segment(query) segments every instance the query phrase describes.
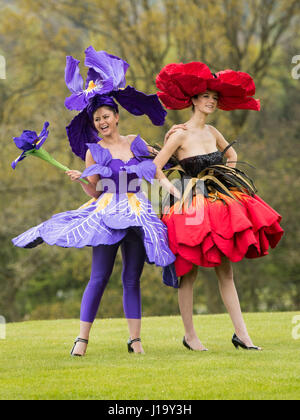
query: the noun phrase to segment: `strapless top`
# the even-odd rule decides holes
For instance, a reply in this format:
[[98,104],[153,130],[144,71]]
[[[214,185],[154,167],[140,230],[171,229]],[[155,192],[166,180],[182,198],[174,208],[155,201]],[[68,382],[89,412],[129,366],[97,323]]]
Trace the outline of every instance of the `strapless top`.
[[195,156],[186,158],[179,161],[187,176],[195,177],[202,171],[206,168],[213,165],[218,165],[223,163],[224,152],[217,151],[208,154],[200,155]]

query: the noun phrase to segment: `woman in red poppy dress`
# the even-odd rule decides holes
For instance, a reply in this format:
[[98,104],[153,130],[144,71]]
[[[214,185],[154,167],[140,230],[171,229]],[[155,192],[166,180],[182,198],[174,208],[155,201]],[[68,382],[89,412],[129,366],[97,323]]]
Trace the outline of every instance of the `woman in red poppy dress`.
[[[214,267],[219,281],[220,292],[224,303],[231,317],[235,330],[232,343],[238,348],[261,350],[253,344],[248,332],[243,317],[233,277],[232,262],[237,262],[245,258],[255,258],[267,255],[269,247],[275,248],[284,233],[280,226],[281,216],[258,196],[254,184],[248,176],[236,168],[237,158],[236,152],[217,129],[206,124],[207,117],[213,113],[217,108],[228,111],[237,109],[260,110],[260,102],[252,97],[256,94],[254,80],[246,73],[226,70],[213,75],[210,70],[204,63],[194,62],[186,64],[171,64],[164,67],[157,77],[158,96],[167,109],[178,110],[193,106],[193,115],[185,125],[176,126],[169,132],[164,146],[154,161],[157,166],[157,176],[165,188],[171,193],[172,203],[164,209],[163,221],[168,228],[169,245],[176,258],[175,263],[164,270],[164,283],[179,289],[179,304],[185,329],[183,343],[188,349],[200,351],[206,350],[197,336],[193,322],[193,285],[196,279],[198,267]],[[177,160],[176,168],[181,174],[181,191],[172,184],[161,170],[172,156]],[[180,285],[177,278],[181,278]]]

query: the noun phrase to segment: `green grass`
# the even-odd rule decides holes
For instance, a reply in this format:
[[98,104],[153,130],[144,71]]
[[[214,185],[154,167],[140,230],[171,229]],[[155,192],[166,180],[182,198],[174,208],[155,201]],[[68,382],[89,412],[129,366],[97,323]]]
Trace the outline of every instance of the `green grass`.
[[297,313],[262,313],[260,314],[244,314],[250,332],[256,344],[265,347],[263,352],[236,351],[230,342],[233,331],[228,315],[196,316],[195,321],[200,337],[210,351],[205,353],[190,352],[182,346],[183,329],[180,317],[166,317],[144,318],[142,339],[146,355],[133,355],[127,353],[126,343],[128,338],[126,321],[117,319],[97,320],[93,328],[86,358],[72,358],[68,355],[78,331],[78,320],[43,321],[8,324],[6,340],[0,340],[0,374],[1,400],[10,399],[53,399],[163,400],[242,399],[300,399],[300,340],[292,339],[292,318]]

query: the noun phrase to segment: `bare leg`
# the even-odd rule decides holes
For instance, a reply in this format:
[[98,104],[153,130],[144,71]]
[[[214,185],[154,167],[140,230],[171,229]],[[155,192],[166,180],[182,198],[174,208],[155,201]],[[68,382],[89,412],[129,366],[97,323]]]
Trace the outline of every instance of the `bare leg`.
[[231,263],[228,259],[224,257],[221,265],[215,268],[216,273],[219,281],[219,287],[222,299],[227,310],[232,320],[235,330],[236,335],[249,347],[253,346],[253,344],[246,327],[241,310],[238,294],[236,289],[233,276],[233,272]]
[[[131,340],[142,337],[141,336],[141,319],[127,319],[130,337]],[[141,342],[136,342],[131,345],[134,350],[135,353],[144,353],[144,351]]]
[[[80,330],[79,337],[83,339],[89,340],[89,336],[91,328],[93,324],[91,323],[80,321]],[[87,346],[87,344],[80,342],[78,342],[75,347],[73,353],[79,355],[84,356],[86,352]]]
[[178,298],[180,310],[185,330],[185,337],[186,341],[190,346],[193,350],[202,351],[206,349],[201,343],[198,337],[194,327],[193,320],[193,286],[197,276],[198,267],[194,265],[194,267],[189,273],[182,277],[181,283],[178,292]]

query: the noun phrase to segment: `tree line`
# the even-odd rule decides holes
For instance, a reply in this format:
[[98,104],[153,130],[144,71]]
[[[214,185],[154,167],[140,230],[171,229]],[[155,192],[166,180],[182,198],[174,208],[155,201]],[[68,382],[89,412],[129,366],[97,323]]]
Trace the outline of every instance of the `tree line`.
[[[299,161],[298,144],[300,128],[299,115],[300,109],[299,100],[300,82],[292,77],[292,58],[300,52],[299,32],[300,24],[300,3],[296,0],[112,0],[108,3],[102,0],[87,0],[83,2],[72,0],[13,0],[8,2],[2,1],[0,8],[0,54],[6,60],[6,79],[0,79],[1,202],[0,246],[0,314],[12,321],[27,319],[78,317],[81,297],[90,274],[91,249],[69,250],[44,245],[32,250],[15,249],[11,243],[11,238],[61,211],[77,208],[88,199],[77,184],[72,184],[61,172],[40,161],[25,162],[14,172],[9,165],[18,155],[12,139],[26,129],[40,131],[45,120],[50,122],[50,135],[45,148],[56,158],[71,168],[83,170],[83,163],[71,152],[64,128],[76,114],[64,109],[64,99],[69,94],[64,81],[65,56],[70,54],[81,60],[83,74],[84,49],[90,45],[99,50],[105,50],[126,60],[130,65],[126,82],[147,93],[156,93],[155,76],[166,63],[173,62],[204,61],[215,72],[228,68],[248,72],[253,76],[257,87],[256,97],[262,100],[262,111],[258,113],[241,111],[228,112],[218,111],[211,121],[229,141],[237,139],[239,160],[251,163],[256,169],[246,169],[255,180],[260,196],[283,216],[283,226],[286,233],[280,245],[265,258],[235,264],[236,281],[243,308],[248,311],[297,310],[300,305],[299,223],[297,219],[299,206]],[[143,307],[144,315],[166,315],[178,313],[177,292],[162,285],[160,268],[145,265],[142,281]],[[150,143],[162,142],[168,128],[189,118],[189,110],[181,112],[170,111],[164,127],[153,127],[145,117],[134,117],[121,110],[121,130],[124,134],[139,133]],[[218,292],[213,269],[200,269],[196,291],[195,311],[199,313],[224,311]],[[103,317],[122,316],[121,258],[119,256],[99,314]]]

